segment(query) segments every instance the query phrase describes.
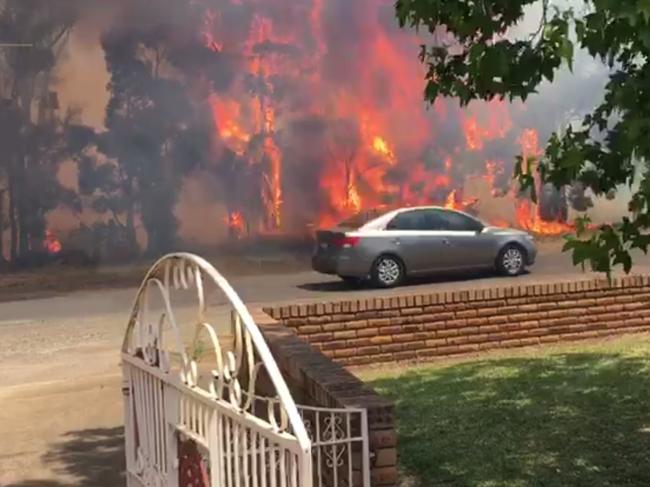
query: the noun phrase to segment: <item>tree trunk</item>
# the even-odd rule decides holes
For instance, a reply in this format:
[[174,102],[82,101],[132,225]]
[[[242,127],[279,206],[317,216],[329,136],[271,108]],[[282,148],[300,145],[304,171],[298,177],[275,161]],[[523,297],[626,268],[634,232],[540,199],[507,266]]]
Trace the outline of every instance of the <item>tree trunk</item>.
[[135,216],[134,201],[132,193],[132,184],[131,180],[128,180],[126,186],[126,198],[128,202],[127,206],[126,225],[126,234],[128,250],[131,255],[137,254],[138,247],[136,235],[135,222]]
[[18,252],[18,223],[16,217],[16,202],[15,204],[16,197],[15,195],[16,187],[15,177],[13,167],[10,167],[8,182],[9,208],[10,238],[10,259],[12,262],[16,259]]
[[15,193],[19,228],[19,244],[18,249],[19,255],[27,255],[30,251],[29,226],[29,215],[28,200],[29,196],[26,191],[26,180],[25,159],[20,157],[18,167],[18,182],[16,194]]
[[5,215],[4,206],[4,201],[6,190],[0,190],[0,263],[4,262],[5,258],[4,251],[5,253],[4,244],[4,234],[5,220],[4,213]]

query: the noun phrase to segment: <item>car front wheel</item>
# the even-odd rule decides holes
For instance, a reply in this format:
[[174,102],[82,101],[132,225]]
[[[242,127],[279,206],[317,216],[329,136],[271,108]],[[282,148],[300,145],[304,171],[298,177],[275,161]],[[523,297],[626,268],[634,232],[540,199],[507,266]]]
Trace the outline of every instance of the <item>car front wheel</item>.
[[389,288],[397,286],[403,281],[404,275],[404,267],[397,257],[389,256],[381,256],[374,263],[372,271],[372,281],[375,286],[383,288]]
[[502,249],[497,259],[497,269],[502,275],[509,276],[517,276],[524,272],[526,260],[525,251],[518,245],[511,244]]

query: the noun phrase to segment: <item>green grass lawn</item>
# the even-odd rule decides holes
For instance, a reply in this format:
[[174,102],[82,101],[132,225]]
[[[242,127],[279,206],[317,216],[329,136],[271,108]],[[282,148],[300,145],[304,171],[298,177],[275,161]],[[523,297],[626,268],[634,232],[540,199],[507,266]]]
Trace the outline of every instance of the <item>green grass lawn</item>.
[[409,485],[496,486],[650,486],[650,336],[630,336],[606,342],[514,352],[464,363],[440,364],[412,370],[372,371],[362,374],[378,391],[394,400],[397,408],[400,468],[405,477],[411,478]]

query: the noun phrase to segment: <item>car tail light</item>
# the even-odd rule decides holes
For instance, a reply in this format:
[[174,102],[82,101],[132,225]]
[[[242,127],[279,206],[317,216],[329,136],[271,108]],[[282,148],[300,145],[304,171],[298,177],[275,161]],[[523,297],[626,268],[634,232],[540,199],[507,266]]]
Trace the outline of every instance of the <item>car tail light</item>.
[[334,238],[332,242],[332,247],[343,248],[350,248],[356,246],[360,240],[360,237],[342,235]]

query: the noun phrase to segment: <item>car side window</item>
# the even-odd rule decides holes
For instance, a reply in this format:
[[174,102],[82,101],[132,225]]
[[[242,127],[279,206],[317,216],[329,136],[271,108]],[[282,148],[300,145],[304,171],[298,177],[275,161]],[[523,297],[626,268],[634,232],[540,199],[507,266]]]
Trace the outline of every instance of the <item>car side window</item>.
[[422,210],[414,210],[410,211],[406,211],[398,214],[390,221],[386,227],[387,230],[429,230],[427,223],[426,212]]
[[478,231],[482,225],[476,220],[460,213],[448,210],[438,210],[436,212],[440,227],[441,230],[454,231]]

